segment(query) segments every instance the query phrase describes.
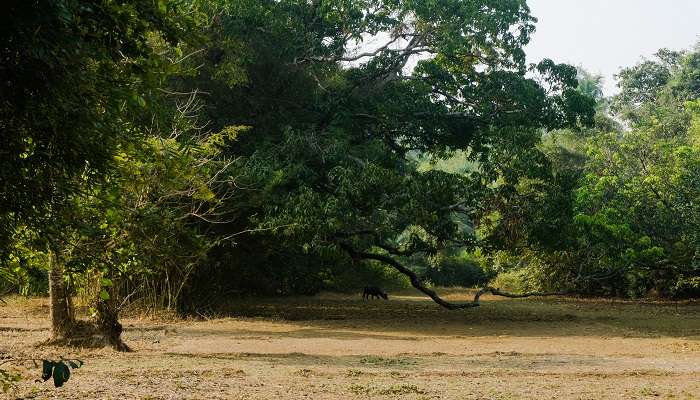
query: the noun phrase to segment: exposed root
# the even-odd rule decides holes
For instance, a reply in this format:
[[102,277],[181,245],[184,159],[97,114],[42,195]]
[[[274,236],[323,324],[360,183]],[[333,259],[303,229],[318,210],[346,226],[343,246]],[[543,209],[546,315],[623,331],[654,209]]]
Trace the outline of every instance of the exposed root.
[[51,339],[41,344],[44,345],[67,346],[75,347],[94,348],[112,347],[114,350],[122,352],[130,352],[131,350],[129,346],[120,339],[121,330],[118,335],[115,335],[116,332],[106,332],[94,323],[79,320],[72,323],[68,332],[60,337]]

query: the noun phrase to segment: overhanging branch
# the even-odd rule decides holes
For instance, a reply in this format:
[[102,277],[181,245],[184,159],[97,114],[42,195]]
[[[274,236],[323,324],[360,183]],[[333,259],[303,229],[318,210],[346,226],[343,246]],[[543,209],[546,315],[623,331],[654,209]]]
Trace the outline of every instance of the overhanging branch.
[[565,295],[572,294],[572,292],[565,291],[549,292],[538,292],[516,293],[512,293],[504,291],[500,289],[487,286],[481,289],[475,294],[474,302],[478,304],[480,296],[486,293],[491,293],[492,295],[505,297],[510,298],[517,298],[538,297],[561,296]]
[[358,258],[379,261],[392,267],[409,278],[412,286],[426,295],[439,305],[447,309],[451,310],[473,308],[480,306],[480,297],[484,294],[489,293],[496,296],[511,298],[544,297],[571,294],[571,292],[562,291],[554,292],[540,292],[512,293],[488,286],[481,289],[475,294],[473,301],[465,303],[454,303],[447,301],[442,298],[434,291],[426,286],[417,274],[392,257],[386,255],[369,252],[358,252],[349,245],[343,243],[339,243],[340,247],[344,249],[352,258]]

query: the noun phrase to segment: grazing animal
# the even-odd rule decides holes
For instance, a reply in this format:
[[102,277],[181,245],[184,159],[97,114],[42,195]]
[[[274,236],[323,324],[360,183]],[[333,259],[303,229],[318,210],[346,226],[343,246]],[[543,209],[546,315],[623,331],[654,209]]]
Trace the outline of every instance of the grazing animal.
[[379,288],[374,286],[368,286],[364,288],[363,293],[363,299],[366,300],[370,298],[380,298],[380,297],[386,300],[388,300],[388,295],[383,291]]

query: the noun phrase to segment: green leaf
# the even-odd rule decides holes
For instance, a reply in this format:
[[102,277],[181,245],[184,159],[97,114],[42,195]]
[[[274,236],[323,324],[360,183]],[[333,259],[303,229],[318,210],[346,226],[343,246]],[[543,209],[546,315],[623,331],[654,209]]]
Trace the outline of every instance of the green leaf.
[[109,293],[105,290],[101,290],[99,295],[102,300],[108,300],[110,297]]
[[54,382],[55,387],[61,387],[70,377],[70,370],[66,364],[62,362],[59,362],[55,364],[53,376]]
[[44,360],[42,362],[42,378],[44,382],[51,378],[53,369],[54,368],[54,364],[52,361]]

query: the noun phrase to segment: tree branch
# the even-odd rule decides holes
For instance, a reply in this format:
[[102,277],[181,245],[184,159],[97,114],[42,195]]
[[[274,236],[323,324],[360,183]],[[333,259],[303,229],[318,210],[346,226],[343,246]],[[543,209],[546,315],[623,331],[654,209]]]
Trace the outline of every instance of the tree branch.
[[542,292],[512,293],[488,286],[481,289],[476,293],[473,301],[466,303],[455,303],[449,302],[443,299],[434,291],[426,286],[417,274],[390,256],[369,252],[359,252],[343,242],[338,245],[345,250],[351,257],[378,261],[388,265],[405,275],[409,278],[412,286],[426,295],[439,305],[447,309],[451,310],[473,308],[480,306],[480,297],[487,292],[493,295],[511,298],[544,297],[571,294],[571,292],[562,291],[556,292]]
[[492,295],[505,297],[508,298],[517,298],[538,297],[561,296],[573,293],[567,291],[549,292],[538,292],[516,293],[512,293],[504,291],[498,288],[488,286],[481,289],[475,294],[474,301],[476,303],[478,303],[481,296],[486,293],[491,293]]
[[353,248],[348,245],[341,243],[340,246],[354,258],[359,258],[379,261],[389,265],[408,277],[410,279],[412,286],[425,294],[442,307],[452,310],[457,309],[470,308],[479,307],[478,303],[471,302],[473,303],[456,304],[448,302],[443,299],[435,292],[429,288],[426,287],[418,276],[411,270],[389,256],[367,252],[356,252]]

